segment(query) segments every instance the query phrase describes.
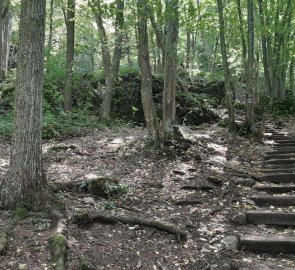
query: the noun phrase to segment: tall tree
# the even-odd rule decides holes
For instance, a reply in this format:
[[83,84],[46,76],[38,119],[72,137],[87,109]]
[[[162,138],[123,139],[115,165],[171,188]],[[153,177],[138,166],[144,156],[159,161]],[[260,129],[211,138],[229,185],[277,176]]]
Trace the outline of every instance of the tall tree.
[[72,105],[73,101],[72,101],[73,79],[73,70],[74,58],[75,36],[75,0],[68,0],[67,3],[67,10],[63,9],[67,32],[66,55],[66,77],[64,95],[64,109],[67,113],[68,112],[72,110]]
[[42,91],[43,81],[44,59],[45,25],[45,12],[46,0],[21,0],[21,7],[19,37],[19,45],[17,66],[16,93],[16,99],[15,116],[12,140],[10,163],[9,169],[2,182],[0,188],[0,204],[1,208],[11,209],[17,206],[24,206],[30,208],[39,208],[45,201],[46,188],[47,184],[42,167],[42,141],[41,137],[42,119]]
[[179,3],[178,0],[165,0],[166,8],[165,13],[166,25],[165,48],[165,56],[164,79],[164,83],[163,106],[163,127],[166,138],[172,130],[172,125],[175,120],[175,102],[176,88],[177,66],[177,52],[179,29],[179,16],[178,7]]
[[46,54],[47,62],[49,58],[51,53],[52,47],[53,30],[53,20],[54,4],[54,0],[50,0],[49,15],[49,31],[47,45],[47,50]]
[[231,131],[234,129],[235,125],[235,116],[233,102],[233,94],[231,88],[231,78],[229,66],[228,61],[226,44],[225,37],[225,27],[223,7],[223,1],[221,0],[217,0],[218,9],[219,21],[220,41],[220,45],[222,57],[223,66],[225,83],[225,88],[226,102],[228,110],[229,122],[229,130]]
[[159,144],[159,126],[153,100],[152,81],[152,74],[150,65],[148,40],[147,23],[148,11],[147,0],[138,0],[137,4],[138,10],[138,58],[141,71],[141,95],[144,113],[145,118],[149,137],[154,140],[155,144]]
[[116,0],[116,4],[117,6],[116,10],[115,29],[115,43],[114,47],[113,56],[111,57],[106,31],[103,23],[102,14],[101,0],[93,0],[89,2],[93,11],[98,29],[101,42],[102,52],[102,60],[104,69],[105,77],[105,82],[106,86],[102,104],[100,110],[100,117],[103,119],[110,119],[111,106],[114,90],[116,83],[118,75],[120,63],[122,56],[122,43],[123,37],[124,15],[124,0]]
[[253,0],[247,0],[247,10],[248,38],[248,49],[247,62],[246,77],[247,85],[246,83],[247,97],[247,109],[246,122],[248,127],[253,131],[254,125],[255,102],[256,100],[256,92],[255,77],[254,79],[255,73],[255,51],[254,44],[255,40],[254,31],[254,5]]
[[5,77],[8,66],[9,55],[10,47],[10,43],[12,28],[12,17],[9,9],[10,1],[8,0],[4,0],[0,1],[0,81],[2,81]]

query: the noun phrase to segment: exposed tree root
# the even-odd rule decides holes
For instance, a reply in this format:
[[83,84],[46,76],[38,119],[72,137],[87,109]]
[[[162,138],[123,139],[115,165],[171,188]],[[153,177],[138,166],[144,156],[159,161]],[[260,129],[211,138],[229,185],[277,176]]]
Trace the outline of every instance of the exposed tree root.
[[50,239],[49,241],[52,260],[53,265],[55,270],[66,270],[66,263],[67,247],[67,243],[65,235],[66,225],[66,220],[61,218],[58,222],[56,232]]
[[176,200],[175,205],[185,205],[183,206],[188,205],[192,205],[203,204],[203,202],[199,200],[178,200],[180,201],[177,201]]
[[152,227],[164,231],[168,232],[177,236],[180,240],[185,241],[187,240],[187,232],[179,228],[172,224],[157,220],[146,219],[141,217],[127,217],[110,215],[106,215],[94,213],[91,214],[87,212],[77,212],[73,218],[73,222],[79,225],[89,225],[95,222],[109,223],[114,224],[120,222],[126,224],[138,225]]

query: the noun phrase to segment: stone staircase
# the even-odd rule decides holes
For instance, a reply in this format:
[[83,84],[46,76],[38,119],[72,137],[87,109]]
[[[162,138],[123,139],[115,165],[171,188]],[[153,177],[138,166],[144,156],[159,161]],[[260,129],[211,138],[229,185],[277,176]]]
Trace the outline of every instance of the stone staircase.
[[[257,210],[245,212],[239,215],[244,215],[243,219],[245,223],[258,225],[258,232],[254,235],[240,235],[240,245],[243,250],[248,250],[260,254],[267,253],[276,254],[280,253],[287,254],[295,254],[295,233],[293,228],[295,227],[295,138],[284,134],[281,132],[270,128],[266,131],[265,138],[271,145],[271,150],[266,153],[261,170],[263,176],[259,178],[253,188],[257,191],[256,195],[249,199],[253,200],[257,206]],[[268,233],[263,232],[259,233],[259,226],[264,225],[276,228],[287,228],[290,233],[282,233],[282,229],[278,232]],[[272,269],[295,269],[278,266]],[[242,219],[233,217],[233,221]],[[248,268],[241,268],[250,270],[259,268]],[[263,268],[260,269],[270,269],[270,268]]]

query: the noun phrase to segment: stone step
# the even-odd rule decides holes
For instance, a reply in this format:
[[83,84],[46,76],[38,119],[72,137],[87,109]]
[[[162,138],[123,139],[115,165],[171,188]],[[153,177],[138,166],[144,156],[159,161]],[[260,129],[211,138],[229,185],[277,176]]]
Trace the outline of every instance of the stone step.
[[279,253],[290,253],[295,254],[295,238],[293,237],[268,236],[260,236],[252,235],[250,236],[240,236],[240,242],[241,246],[247,249],[258,252]]
[[280,149],[275,148],[274,147],[272,151],[267,151],[266,154],[284,154],[291,153],[295,153],[295,148],[293,147],[285,147]]
[[282,167],[284,168],[277,167],[277,168],[270,167],[267,169],[265,168],[261,170],[261,173],[268,174],[281,174],[279,173],[288,174],[294,174],[295,177],[295,166],[290,166],[286,168]]
[[244,214],[246,214],[248,223],[255,224],[255,225],[262,224],[268,225],[287,226],[295,226],[295,214],[293,213],[276,212],[264,211],[251,211]]
[[269,174],[259,177],[260,180],[267,181],[273,183],[295,183],[295,175],[292,173],[282,173],[280,174]]
[[255,205],[262,206],[272,205],[275,206],[295,206],[295,195],[283,195],[273,196],[268,195],[264,196],[259,196],[250,198],[257,204]]
[[254,187],[256,190],[265,192],[270,193],[285,193],[293,191],[295,191],[295,185],[255,185]]
[[257,264],[249,267],[239,267],[238,270],[294,270],[295,268],[286,267],[278,265],[270,264],[272,265],[261,264]]
[[291,164],[287,164],[285,165],[283,164],[279,165],[271,164],[266,166],[265,164],[262,168],[263,169],[294,169],[295,167],[295,166]]
[[278,153],[280,154],[274,153],[270,153],[272,154],[266,154],[268,155],[264,156],[264,160],[279,159],[293,159],[291,158],[295,159],[295,153]]
[[267,135],[263,137],[267,140],[280,141],[278,142],[283,141],[294,140],[295,142],[295,138],[287,135],[275,134],[276,135],[270,134],[272,135]]
[[295,166],[295,158],[292,158],[288,159],[274,159],[266,160],[264,163],[264,164],[269,165],[275,164],[276,165],[289,165],[294,164]]
[[286,143],[280,144],[282,143],[278,144],[275,144],[271,146],[275,149],[280,149],[290,147],[294,148],[295,146],[295,142],[290,142]]

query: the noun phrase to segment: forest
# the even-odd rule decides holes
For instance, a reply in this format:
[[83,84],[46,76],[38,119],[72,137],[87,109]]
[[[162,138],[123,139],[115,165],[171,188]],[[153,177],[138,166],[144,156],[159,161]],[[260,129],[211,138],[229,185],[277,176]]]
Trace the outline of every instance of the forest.
[[125,269],[178,270],[295,270],[295,125],[295,1],[289,0],[0,0],[0,270],[121,270]]

